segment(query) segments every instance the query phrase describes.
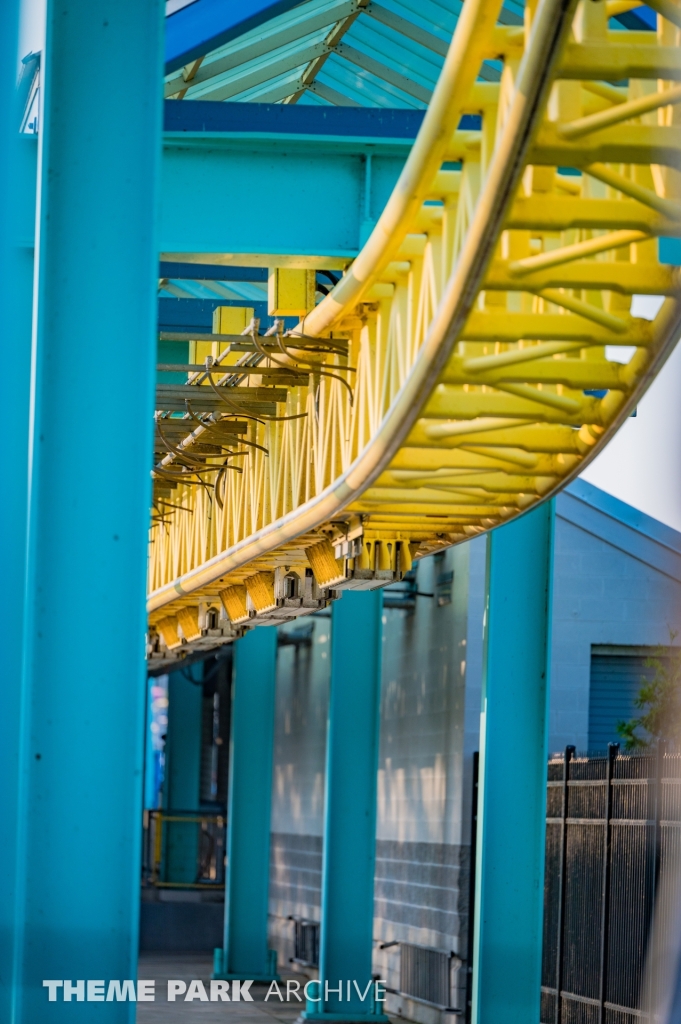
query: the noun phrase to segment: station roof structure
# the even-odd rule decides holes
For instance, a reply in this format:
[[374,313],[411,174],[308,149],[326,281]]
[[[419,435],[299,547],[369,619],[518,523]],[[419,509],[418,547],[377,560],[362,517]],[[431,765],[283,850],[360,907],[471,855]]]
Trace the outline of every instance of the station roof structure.
[[[234,5],[215,0],[169,0],[167,7],[165,94],[167,98],[222,101],[425,109],[440,72],[462,5],[461,0],[348,0],[255,0]],[[645,7],[625,13],[618,20],[623,28],[653,28],[654,13]],[[499,21],[505,25],[522,25],[524,4],[519,0],[505,0]],[[501,63],[486,60],[480,77],[494,82],[499,79]]]
[[[216,0],[196,0],[168,17],[165,97],[226,101],[424,109],[430,100],[462,5],[459,0],[380,0],[306,0],[300,4],[285,0],[239,4],[237,10]],[[503,19],[507,24],[522,24],[522,5],[516,0],[505,0]],[[498,80],[500,66],[488,61],[485,68],[490,80]]]
[[[235,5],[216,0],[166,0],[166,73],[164,93],[167,100],[373,108],[420,111],[427,107],[462,7],[461,0],[314,0],[253,0]],[[166,278],[161,267],[159,296],[189,299],[263,302],[267,274],[248,273],[248,280],[225,282],[225,271],[215,267],[210,275],[188,266],[179,278],[177,266],[168,265]],[[621,28],[653,28],[655,14],[646,7],[619,16]],[[523,24],[523,0],[505,0],[499,21],[505,25]],[[490,60],[482,64],[481,79],[498,82],[502,63]],[[411,138],[419,125],[408,125]],[[354,134],[349,123],[346,133]]]

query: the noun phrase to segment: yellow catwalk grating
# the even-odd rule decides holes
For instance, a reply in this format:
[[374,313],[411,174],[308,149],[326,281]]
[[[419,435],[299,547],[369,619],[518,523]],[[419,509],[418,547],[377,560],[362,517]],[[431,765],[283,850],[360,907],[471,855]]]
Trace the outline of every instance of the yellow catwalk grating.
[[[185,420],[156,415],[165,456],[156,467],[149,570],[150,645],[158,656],[191,643],[181,622],[203,645],[225,641],[241,622],[319,608],[331,587],[381,585],[409,569],[413,558],[484,532],[516,516],[562,488],[597,453],[631,412],[677,340],[681,325],[679,269],[658,262],[658,238],[681,235],[681,45],[681,4],[657,0],[658,32],[611,31],[608,18],[638,5],[620,0],[545,1],[527,7],[524,27],[498,25],[500,0],[466,0],[444,67],[414,147],[388,204],[364,248],[329,295],[305,315],[295,332],[261,335],[248,313],[211,348],[220,364],[190,377],[191,400]],[[491,58],[504,61],[500,84],[478,81],[481,62]],[[481,130],[457,130],[464,114],[482,114]]]

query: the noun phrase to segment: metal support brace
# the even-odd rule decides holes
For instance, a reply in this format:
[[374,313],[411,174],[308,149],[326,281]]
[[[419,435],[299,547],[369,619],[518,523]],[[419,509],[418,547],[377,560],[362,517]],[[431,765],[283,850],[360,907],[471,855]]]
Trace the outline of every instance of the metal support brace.
[[[163,14],[161,0],[52,0],[47,4],[45,57],[41,71],[37,316],[34,331],[26,618],[24,637],[24,716],[19,753],[21,789],[16,823],[19,871],[14,928],[18,949],[13,1024],[66,1021],[74,1015],[64,987],[54,986],[55,1000],[50,1002],[44,979],[73,979],[135,979],[137,970],[143,752],[145,595],[158,255],[155,234],[162,119],[158,82],[162,73]],[[79,1019],[107,1024],[131,1024],[136,1004],[111,1000],[83,1005]],[[117,355],[100,382],[91,364],[94,351]],[[110,84],[124,66],[136,67],[136,74],[113,91]],[[102,397],[117,394],[115,417],[102,412]],[[118,292],[112,316],[110,270],[116,266]],[[106,656],[95,655],[97,638],[106,637]]]
[[3,822],[4,839],[0,844],[0,978],[0,1021],[13,1019],[13,977],[17,947],[15,885],[18,866],[16,841],[19,777],[19,742],[21,711],[21,645],[25,560],[32,291],[32,251],[18,248],[15,218],[27,191],[30,209],[35,203],[29,189],[35,190],[35,173],[27,173],[21,162],[27,148],[18,137],[18,111],[14,110],[20,0],[5,0],[0,6],[0,307],[3,311],[5,357],[13,363],[12,373],[4,372],[0,386],[1,404],[13,434],[2,459],[8,487],[0,506],[0,543],[3,586],[0,595],[0,620],[7,636],[12,638],[3,656],[3,682],[0,688],[0,818]]
[[[473,968],[472,1024],[520,1024],[539,1019],[541,969],[546,780],[549,640],[553,521],[553,501],[490,533],[488,541],[488,573],[481,731]],[[522,751],[524,774],[521,781],[508,769],[509,750]]]
[[376,820],[376,793],[378,758],[382,631],[382,590],[370,591],[346,591],[332,607],[331,654],[331,678],[327,748],[319,981],[318,993],[312,986],[304,1017],[312,1021],[388,1021],[376,1002],[372,974],[373,914]]
[[235,642],[235,649],[229,780],[228,825],[224,950],[216,950],[214,977],[270,981],[276,978],[276,955],[268,949],[267,937],[269,885],[270,829],[277,645],[276,627],[257,627]]

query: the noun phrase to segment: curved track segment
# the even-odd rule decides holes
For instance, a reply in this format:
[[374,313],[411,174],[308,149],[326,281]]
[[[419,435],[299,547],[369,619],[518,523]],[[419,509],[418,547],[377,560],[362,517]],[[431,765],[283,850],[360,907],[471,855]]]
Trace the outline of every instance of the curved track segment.
[[[149,579],[150,647],[157,658],[229,640],[248,622],[300,614],[323,605],[338,587],[385,585],[410,568],[413,558],[484,532],[520,514],[564,486],[595,455],[628,416],[681,333],[680,272],[658,260],[658,238],[681,236],[681,39],[681,4],[657,0],[658,32],[613,32],[608,18],[635,5],[621,0],[545,0],[527,9],[524,28],[497,25],[500,2],[466,0],[437,88],[395,191],[363,250],[331,293],[288,335],[258,336],[254,322],[219,355],[223,370],[192,376],[189,422],[156,415],[165,457],[156,465]],[[493,58],[504,60],[500,84],[478,81],[481,62]],[[481,114],[481,130],[457,130],[464,114]],[[207,417],[197,411],[204,394],[220,409]]]

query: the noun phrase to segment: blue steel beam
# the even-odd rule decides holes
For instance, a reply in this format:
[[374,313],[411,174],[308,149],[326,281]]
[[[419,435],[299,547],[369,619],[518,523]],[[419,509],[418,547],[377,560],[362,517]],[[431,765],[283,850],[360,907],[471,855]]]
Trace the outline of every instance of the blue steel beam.
[[[34,329],[34,370],[26,616],[24,649],[27,714],[21,754],[22,796],[19,817],[20,884],[18,894],[20,969],[14,1024],[55,1023],[73,1019],[73,1006],[55,986],[55,1002],[49,1001],[43,979],[136,979],[145,687],[144,645],[146,564],[156,328],[157,246],[155,232],[162,126],[160,91],[163,17],[160,0],[48,0],[42,94],[44,106],[40,138],[37,319]],[[116,353],[103,386],[126,392],[116,420],[101,414],[102,389],[92,375],[93,330],[98,353]],[[81,1021],[133,1024],[134,1002],[87,1002],[76,1012]],[[86,636],[105,629],[106,655],[98,658]],[[135,74],[112,91],[111,84],[125,65],[135,67]],[[111,265],[118,275],[115,317],[111,315]],[[104,626],[94,624],[95,607]]]
[[166,133],[246,133],[252,137],[275,136],[329,137],[337,140],[392,140],[413,141],[423,120],[424,111],[385,108],[292,106],[280,104],[197,101],[186,103],[166,101],[164,108],[164,129]]
[[[376,826],[376,804],[381,676],[383,594],[381,590],[362,592],[346,591],[332,607],[331,649],[331,670],[326,769],[319,979],[319,1002],[309,1001],[304,1016],[311,1021],[388,1021],[373,1000],[372,983],[373,914]],[[318,997],[313,987],[310,994],[313,999]]]
[[[196,255],[199,262],[208,263],[213,255],[229,254],[228,264],[239,266],[239,253],[266,266],[275,263],[277,255],[310,258],[312,265],[341,268],[358,254],[364,221],[379,216],[402,169],[419,125],[412,119],[395,118],[394,135],[380,134],[380,127],[368,120],[330,126],[303,119],[282,120],[277,112],[270,120],[254,118],[250,132],[241,124],[242,111],[252,111],[256,105],[205,103],[174,103],[183,110],[199,107],[240,107],[239,116],[218,119],[214,111],[203,120],[193,114],[188,127],[165,129],[162,166],[159,244],[163,261],[177,262]],[[333,196],[334,217],[319,216],[328,196]],[[275,111],[319,110],[278,105]],[[372,155],[371,174],[367,173],[367,155]],[[396,115],[409,115],[421,112],[391,111]]]
[[276,975],[276,966],[268,949],[267,936],[269,897],[270,819],[272,782],[277,646],[276,627],[257,627],[235,642],[229,778],[227,860],[224,949],[215,951],[215,977],[271,981]]
[[268,279],[268,273],[266,268],[254,267],[232,267],[227,269],[211,264],[198,264],[161,261],[159,265],[159,277],[193,280],[241,281],[266,283]]
[[222,0],[199,0],[166,19],[165,36],[165,73],[169,74],[191,61],[212,51],[274,17],[295,7],[301,0],[241,0],[238,4],[226,3]]
[[255,310],[255,315],[264,320],[267,316],[267,304],[242,300],[176,298],[159,297],[158,302],[158,327],[160,332],[175,333],[185,333],[189,331],[200,333],[208,333],[212,332],[213,310],[220,306],[249,306]]
[[[362,239],[362,222],[379,216],[397,180],[424,115],[419,111],[305,107],[285,105],[166,101],[160,237],[162,259],[182,260],[185,255],[203,254],[202,262],[209,262],[209,254],[230,254],[230,261],[239,266],[238,254],[261,255],[266,265],[268,256],[327,257],[315,264],[340,268],[357,254]],[[334,217],[320,216],[329,196],[333,199]]]
[[16,839],[19,813],[19,769],[22,708],[21,694],[22,656],[20,639],[23,631],[30,377],[32,281],[32,251],[19,247],[17,237],[20,221],[16,217],[27,192],[29,210],[34,210],[35,164],[30,158],[26,167],[23,157],[32,156],[31,150],[22,145],[16,130],[19,112],[14,102],[15,94],[20,0],[5,0],[0,6],[0,307],[3,311],[5,354],[13,363],[12,373],[4,372],[0,386],[3,409],[14,432],[2,460],[8,488],[0,507],[0,534],[2,577],[0,617],[12,640],[3,654],[3,682],[0,688],[0,813],[4,837],[0,845],[0,1021],[13,1020],[17,942],[16,887],[18,864]]
[[[312,140],[293,140],[283,143],[229,137],[219,140],[171,140],[166,136],[163,164],[160,236],[162,259],[184,259],[191,254],[200,254],[200,262],[209,262],[210,254],[229,254],[229,260],[239,266],[241,254],[263,257],[264,265],[274,264],[267,256],[311,258],[310,266],[342,267],[359,252],[367,157],[359,146],[349,152],[345,143],[320,147]],[[409,145],[402,145],[402,152],[374,150],[370,206],[376,217],[386,203],[407,156]],[[334,217],[324,216],[328,197],[333,198]]]
[[[422,111],[303,107],[289,105],[166,101],[161,224],[161,248],[164,253],[228,253],[236,265],[240,252],[273,264],[277,256],[326,257],[316,263],[339,268],[358,254],[367,220],[375,219],[387,202],[421,124]],[[319,216],[328,196],[333,199],[334,217]]]
[[[554,505],[553,501],[488,534],[488,569],[481,730],[474,931],[472,1024],[522,1024],[539,1020],[541,968],[546,788],[549,642]],[[521,766],[521,771],[509,771],[509,757]]]
[[[163,261],[182,262],[185,254],[205,265],[215,255],[228,254],[226,262],[240,268],[239,253],[264,266],[273,264],[278,256],[293,256],[338,270],[357,254],[368,224],[379,216],[394,186],[422,120],[422,111],[311,107],[166,101],[165,126],[162,166],[159,244]],[[334,217],[320,216],[330,196],[333,202]],[[32,212],[25,218],[24,233],[32,238]],[[367,157],[372,157],[369,173]]]

